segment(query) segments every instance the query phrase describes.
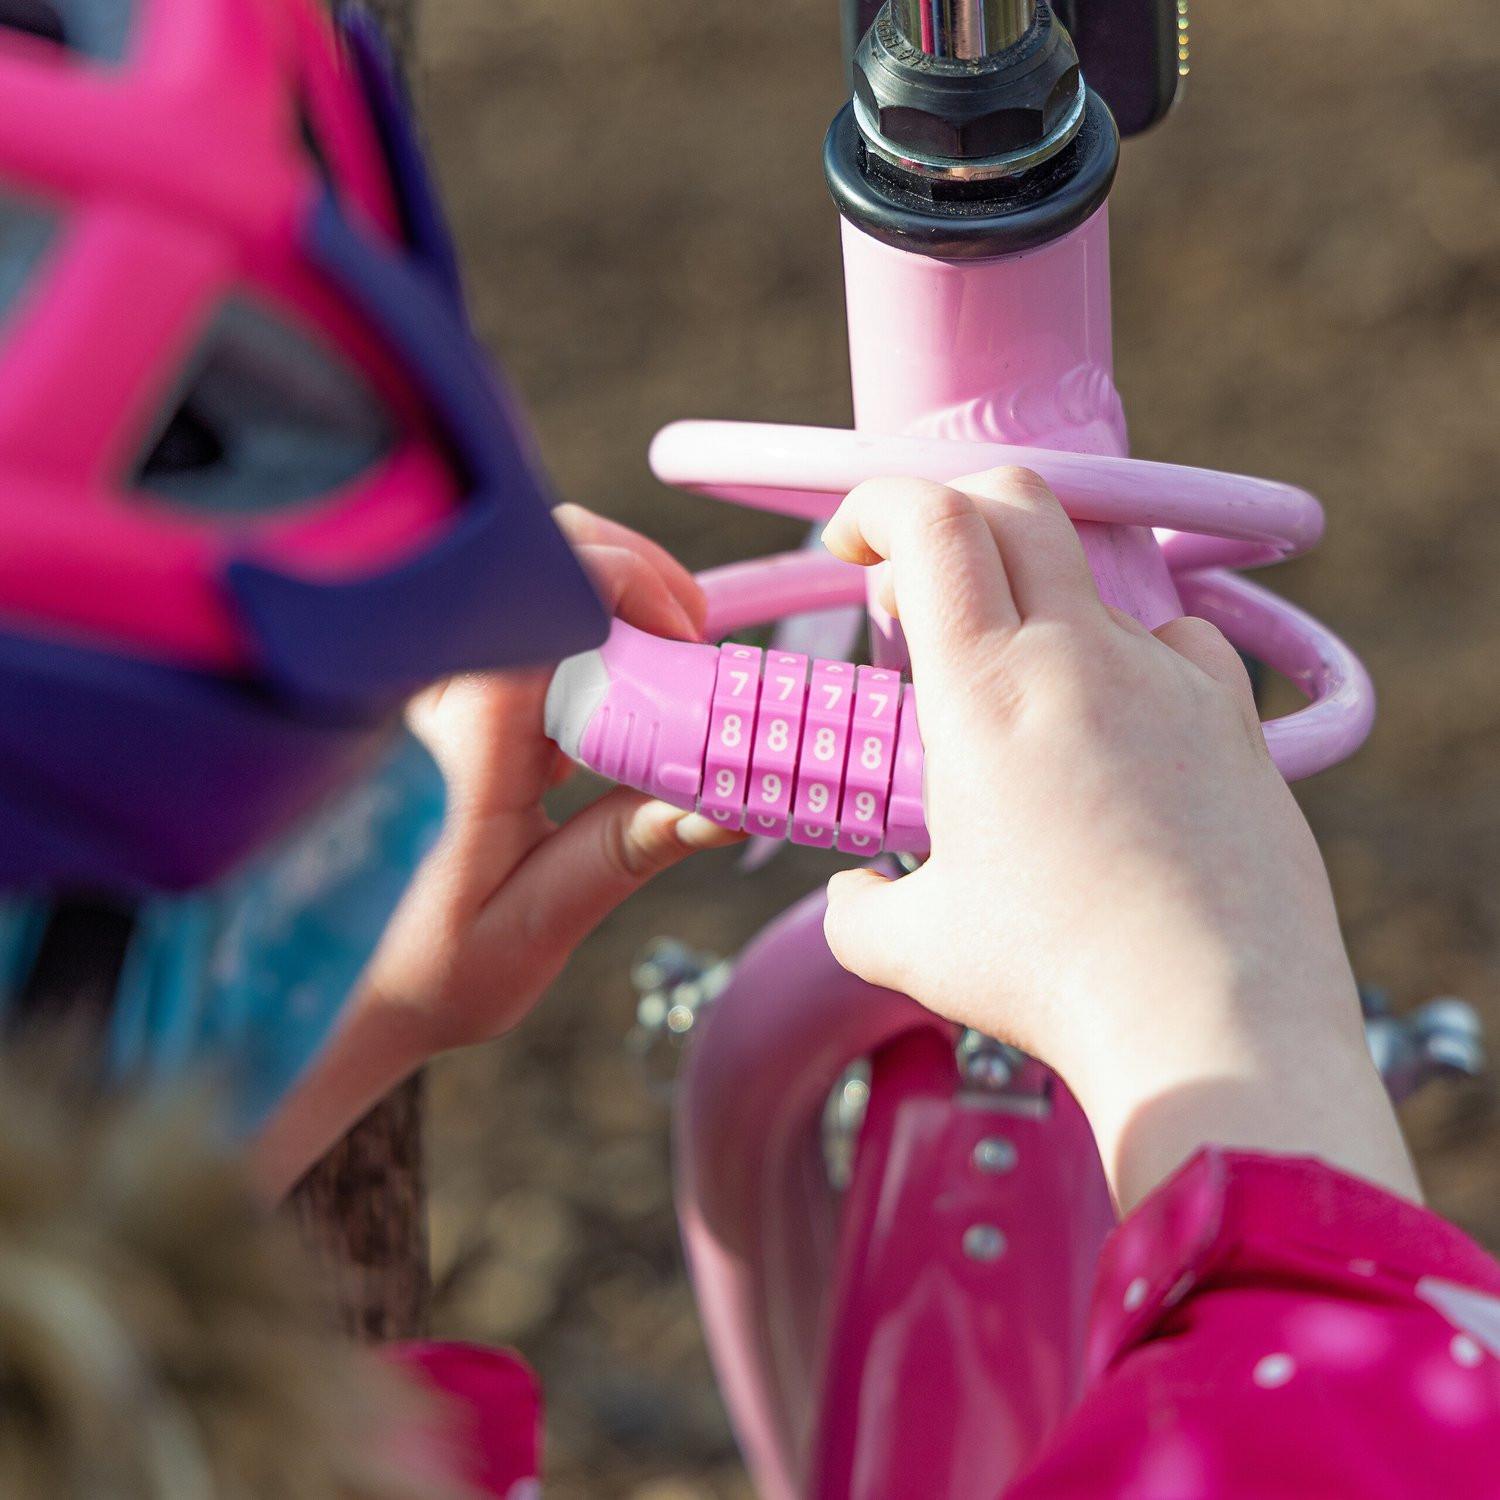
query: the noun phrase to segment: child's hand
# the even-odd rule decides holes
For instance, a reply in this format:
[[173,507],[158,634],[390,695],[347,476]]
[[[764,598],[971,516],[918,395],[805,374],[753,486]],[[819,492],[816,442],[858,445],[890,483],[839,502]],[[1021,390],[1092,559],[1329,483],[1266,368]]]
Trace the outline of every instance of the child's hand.
[[[449,809],[442,843],[424,865],[378,952],[367,979],[368,1002],[407,1010],[426,1054],[490,1039],[516,1024],[554,978],[578,943],[619,903],[659,872],[691,852],[734,840],[714,822],[627,790],[615,789],[561,826],[552,824],[541,798],[573,768],[543,733],[543,707],[551,670],[459,678],[435,687],[412,703],[408,721],[437,761],[448,787]],[[676,639],[698,639],[706,603],[693,577],[663,549],[624,526],[571,504],[554,513],[612,612],[642,629]]]
[[1415,1183],[1391,1110],[1367,1055],[1355,988],[1321,858],[1305,820],[1267,753],[1246,671],[1228,641],[1206,621],[1183,619],[1152,633],[1102,605],[1072,524],[1037,475],[1010,469],[942,485],[878,480],[851,493],[825,532],[831,551],[855,563],[891,562],[884,588],[908,639],[926,752],[926,802],[933,856],[917,873],[893,882],[862,869],[832,880],[826,934],[838,959],[872,982],[907,992],[942,1015],[1019,1046],[1057,1069],[1088,1112],[1118,1196],[1129,1206],[1204,1142],[1318,1155],[1415,1196]]
[[[408,720],[438,762],[447,783],[449,807],[441,842],[420,868],[332,1042],[261,1137],[256,1153],[259,1176],[272,1194],[281,1192],[370,1105],[434,1054],[499,1036],[523,1018],[585,936],[623,899],[686,854],[738,838],[708,819],[617,788],[557,828],[543,809],[542,798],[572,767],[543,733],[543,711],[550,670],[458,678],[433,688],[412,704]],[[692,577],[661,548],[623,526],[569,504],[555,513],[606,602],[624,620],[659,635],[695,640],[704,622],[705,600]]]

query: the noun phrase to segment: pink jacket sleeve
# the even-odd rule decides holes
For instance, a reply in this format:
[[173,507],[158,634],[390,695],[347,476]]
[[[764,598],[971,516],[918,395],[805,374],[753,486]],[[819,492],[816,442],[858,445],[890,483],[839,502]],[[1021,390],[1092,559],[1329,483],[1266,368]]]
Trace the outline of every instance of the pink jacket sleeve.
[[1471,1240],[1437,1216],[1315,1161],[1210,1151],[1200,1154],[1122,1224],[1105,1247],[1092,1317],[1088,1389],[1081,1405],[1005,1500],[1245,1500],[1303,1496],[1320,1500],[1409,1500],[1420,1495],[1452,1500],[1500,1496],[1500,1266]]

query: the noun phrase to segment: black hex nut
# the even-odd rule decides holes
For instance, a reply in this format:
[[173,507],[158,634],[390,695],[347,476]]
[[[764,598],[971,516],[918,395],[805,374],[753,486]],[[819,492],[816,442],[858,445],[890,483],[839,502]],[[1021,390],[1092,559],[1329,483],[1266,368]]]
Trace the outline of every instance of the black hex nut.
[[1014,153],[1042,143],[1061,124],[1076,101],[1080,79],[1078,61],[1069,36],[1044,3],[1031,30],[1019,45],[993,57],[972,61],[932,58],[906,40],[886,8],[866,35],[855,57],[855,96],[888,145],[920,155],[963,161]]

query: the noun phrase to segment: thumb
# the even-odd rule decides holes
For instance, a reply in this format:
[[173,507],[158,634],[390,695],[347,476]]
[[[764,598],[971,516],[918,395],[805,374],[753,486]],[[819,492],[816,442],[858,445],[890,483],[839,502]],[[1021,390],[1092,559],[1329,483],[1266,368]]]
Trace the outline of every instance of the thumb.
[[1217,627],[1205,619],[1189,615],[1177,618],[1157,628],[1153,633],[1157,639],[1229,690],[1247,725],[1260,735],[1261,724],[1253,686],[1244,661],[1235,648]]
[[583,810],[535,847],[502,887],[502,894],[522,895],[524,910],[519,913],[502,898],[481,919],[481,924],[520,922],[524,945],[543,966],[560,965],[574,949],[613,909],[655,876],[695,851],[736,843],[742,836],[702,816],[647,797],[630,789],[616,788]]
[[831,951],[841,965],[864,980],[881,987],[900,991],[908,989],[913,966],[910,908],[916,893],[913,884],[916,874],[894,881],[867,867],[837,873],[828,883],[824,931]]

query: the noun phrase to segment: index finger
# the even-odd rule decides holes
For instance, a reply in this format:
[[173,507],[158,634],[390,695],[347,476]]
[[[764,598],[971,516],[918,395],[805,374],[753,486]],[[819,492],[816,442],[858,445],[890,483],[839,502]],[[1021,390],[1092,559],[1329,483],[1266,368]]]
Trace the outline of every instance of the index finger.
[[692,622],[695,631],[701,633],[706,617],[707,604],[701,587],[687,569],[662,546],[629,527],[572,502],[564,502],[553,510],[554,519],[575,549],[592,544],[632,552],[653,570]]
[[922,480],[878,479],[860,485],[847,496],[825,529],[824,539],[831,552],[847,561],[868,565],[884,560],[891,564],[894,592],[915,678],[936,681],[961,666],[966,677],[974,651],[994,632],[1015,629],[1021,622],[993,533],[970,496],[945,486]]

